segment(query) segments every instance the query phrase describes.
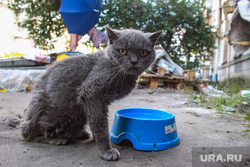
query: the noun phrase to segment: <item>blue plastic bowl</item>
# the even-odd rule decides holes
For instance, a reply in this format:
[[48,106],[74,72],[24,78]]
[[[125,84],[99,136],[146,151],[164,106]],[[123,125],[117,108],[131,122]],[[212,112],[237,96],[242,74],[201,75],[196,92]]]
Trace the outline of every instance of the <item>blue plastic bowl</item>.
[[126,139],[132,142],[134,148],[138,150],[149,151],[163,150],[171,148],[176,146],[180,144],[179,136],[177,132],[175,121],[175,116],[171,113],[159,110],[154,109],[142,108],[127,108],[116,111],[112,127],[110,131],[110,139],[113,143],[118,144],[123,140]]

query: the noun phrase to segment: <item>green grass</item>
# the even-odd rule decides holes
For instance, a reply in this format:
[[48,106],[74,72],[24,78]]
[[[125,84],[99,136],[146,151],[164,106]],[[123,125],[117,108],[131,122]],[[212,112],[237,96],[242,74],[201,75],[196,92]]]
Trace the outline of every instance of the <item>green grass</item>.
[[236,94],[232,94],[232,96],[230,98],[226,97],[208,97],[208,98],[207,104],[212,107],[215,108],[220,111],[224,109],[226,107],[224,106],[230,107],[234,109],[235,109],[236,113],[245,113],[250,112],[250,108],[244,106],[248,105],[244,103],[246,103],[250,104],[250,100],[247,98],[241,97],[240,95]]
[[247,136],[245,135],[250,134],[250,129],[248,129],[243,131],[242,132],[242,136]]
[[227,80],[225,80],[219,83],[218,88],[229,94],[229,95],[234,94],[238,94],[241,90],[245,90],[250,89],[250,81],[245,79],[242,77],[234,77],[236,78],[231,78]]
[[189,85],[187,86],[183,89],[184,93],[189,94],[193,94],[194,93],[194,89],[193,85]]
[[204,107],[209,108],[213,108],[217,110],[217,111],[221,113],[230,111],[235,113],[238,114],[244,114],[246,115],[245,119],[249,121],[250,121],[250,98],[240,96],[240,95],[237,94],[242,90],[250,90],[250,81],[246,80],[241,77],[236,77],[238,78],[231,78],[231,79],[220,82],[218,86],[218,89],[222,90],[230,96],[231,97],[222,97],[224,96],[218,97],[214,97],[205,95],[200,92],[196,93],[189,88],[183,91],[186,93],[192,94],[191,98],[191,102],[201,103]]

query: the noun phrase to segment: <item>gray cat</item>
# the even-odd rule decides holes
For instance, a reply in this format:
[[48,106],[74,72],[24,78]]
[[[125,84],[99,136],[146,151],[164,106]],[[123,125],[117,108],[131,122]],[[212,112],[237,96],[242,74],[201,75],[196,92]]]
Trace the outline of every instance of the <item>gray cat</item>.
[[117,149],[111,147],[109,139],[108,124],[108,107],[110,103],[123,97],[129,94],[135,86],[138,76],[152,63],[155,58],[154,44],[161,33],[161,31],[153,33],[144,33],[140,31],[131,29],[120,31],[111,29],[106,27],[109,39],[109,46],[104,50],[89,55],[73,57],[57,62],[44,73],[36,84],[32,99],[27,110],[27,117],[22,127],[22,135],[26,141],[33,142],[40,142],[58,145],[67,144],[76,140],[89,138],[89,134],[84,128],[88,122],[94,138],[98,146],[100,157],[105,160],[115,160],[119,159],[120,155]]

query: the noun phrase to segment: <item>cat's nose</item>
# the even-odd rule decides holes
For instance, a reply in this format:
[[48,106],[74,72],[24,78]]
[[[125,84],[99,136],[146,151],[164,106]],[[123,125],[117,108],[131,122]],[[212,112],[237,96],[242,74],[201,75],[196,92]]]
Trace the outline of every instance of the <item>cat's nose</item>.
[[130,61],[132,65],[136,65],[138,62],[138,58],[135,56],[131,56],[130,59]]
[[131,61],[132,66],[133,65],[135,65],[139,62],[135,61]]

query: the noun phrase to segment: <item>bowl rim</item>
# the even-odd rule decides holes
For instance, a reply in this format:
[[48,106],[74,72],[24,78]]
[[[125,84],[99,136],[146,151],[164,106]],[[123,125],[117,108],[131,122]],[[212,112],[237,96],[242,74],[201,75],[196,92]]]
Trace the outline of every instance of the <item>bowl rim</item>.
[[[118,116],[118,114],[120,118],[121,117],[133,120],[151,121],[164,121],[172,119],[175,119],[175,115],[169,112],[163,110],[157,109],[137,107],[135,108],[123,108],[116,111],[115,116]],[[165,119],[167,118],[148,119],[144,118],[133,118],[128,116],[122,115],[122,113],[120,112],[127,110],[141,110],[143,109],[149,111],[149,110],[154,111],[152,110],[159,112],[170,115],[169,118]]]

